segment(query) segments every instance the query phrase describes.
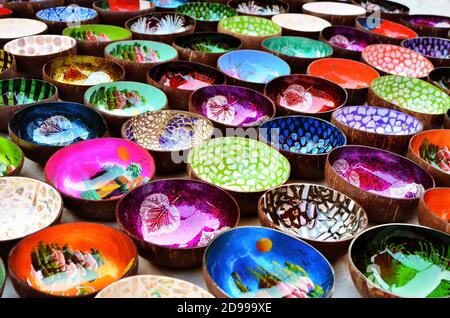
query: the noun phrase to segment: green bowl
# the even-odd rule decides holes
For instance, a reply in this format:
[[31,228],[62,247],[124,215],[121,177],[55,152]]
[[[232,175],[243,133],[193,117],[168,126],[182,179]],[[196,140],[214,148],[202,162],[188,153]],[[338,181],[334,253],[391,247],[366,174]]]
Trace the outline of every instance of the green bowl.
[[21,149],[14,143],[8,139],[0,136],[0,176],[6,176],[19,175],[21,171],[24,161],[24,155]]
[[208,31],[213,32],[217,30],[217,24],[219,21],[228,17],[232,17],[237,14],[235,10],[224,4],[208,2],[190,2],[178,7],[177,12],[191,17],[196,20],[196,32],[201,31]]
[[2,294],[6,279],[6,273],[5,269],[4,264],[1,258],[0,259],[0,299],[2,295]]

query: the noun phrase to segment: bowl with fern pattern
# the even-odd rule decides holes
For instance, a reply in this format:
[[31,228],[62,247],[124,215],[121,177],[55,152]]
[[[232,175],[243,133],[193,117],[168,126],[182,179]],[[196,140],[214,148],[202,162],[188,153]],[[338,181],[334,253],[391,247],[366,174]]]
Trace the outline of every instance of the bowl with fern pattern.
[[187,179],[161,179],[149,183],[132,191],[122,198],[116,208],[116,217],[119,228],[132,238],[138,247],[142,256],[164,267],[181,268],[193,267],[201,264],[203,255],[206,247],[212,239],[221,233],[237,226],[239,219],[239,206],[230,194],[218,187],[202,181]]
[[420,200],[418,210],[418,218],[419,224],[441,231],[450,235],[450,187],[438,187],[436,188],[428,189]]
[[404,40],[418,37],[418,34],[411,29],[401,24],[384,19],[377,18],[371,17],[363,17],[356,19],[355,27],[375,37],[381,41],[381,43],[388,44],[399,45]]
[[257,16],[266,18],[270,19],[275,15],[285,13],[289,11],[289,4],[280,0],[229,0],[227,5],[234,9],[239,15]]
[[228,17],[236,16],[236,11],[230,7],[224,4],[217,3],[211,2],[206,2],[200,1],[198,2],[190,2],[182,5],[177,8],[177,12],[191,17],[196,20],[196,25],[195,32],[216,32],[219,21]]
[[16,76],[17,69],[17,65],[15,60],[14,55],[4,50],[0,49],[0,80],[9,79],[15,76]]
[[450,30],[450,17],[443,15],[417,14],[413,14],[411,15],[403,16],[399,22],[404,25],[418,33],[421,36],[436,37],[443,38],[447,38],[448,34]]
[[34,19],[37,12],[43,9],[48,8],[56,7],[64,5],[65,0],[37,0],[39,1],[31,0],[6,0],[2,2],[2,7],[11,11],[12,11],[14,17],[19,18],[27,18]]
[[410,39],[402,41],[401,44],[402,46],[412,50],[422,55],[432,62],[435,67],[439,67],[450,66],[450,39],[439,38],[429,37],[417,37],[419,38]]
[[[428,76],[427,81],[435,86],[450,96],[450,66],[448,67],[439,67],[434,69],[430,72]],[[450,127],[446,127],[444,128],[448,128]]]
[[23,152],[20,147],[10,140],[4,137],[0,137],[0,177],[7,176],[12,176],[19,175],[22,169],[24,162],[25,157]]
[[309,38],[318,40],[321,31],[325,28],[331,26],[331,25],[328,21],[321,18],[315,16],[298,13],[282,13],[272,17],[271,20],[282,28],[282,32],[283,36],[297,36]]
[[98,14],[94,9],[85,7],[73,6],[61,6],[57,7],[51,7],[41,10],[36,13],[36,18],[47,25],[50,33],[57,34],[61,34],[64,29],[69,25],[77,25],[94,24],[99,22]]
[[[126,21],[137,16],[144,15],[155,11],[155,5],[153,2],[145,0],[132,1],[127,3],[126,1],[115,1],[113,2],[106,0],[99,0],[92,3],[92,8],[97,11],[101,23],[103,24],[114,25],[118,26],[123,27]],[[113,4],[111,6],[110,2]]]

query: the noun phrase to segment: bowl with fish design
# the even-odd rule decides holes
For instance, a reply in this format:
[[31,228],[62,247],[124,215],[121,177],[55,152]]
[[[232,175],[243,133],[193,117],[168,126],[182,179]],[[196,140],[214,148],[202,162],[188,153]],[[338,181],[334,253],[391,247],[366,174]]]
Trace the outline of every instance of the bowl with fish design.
[[0,20],[0,48],[3,48],[4,44],[12,40],[28,36],[37,35],[42,34],[47,32],[47,25],[44,23],[33,19],[15,18],[5,18]]
[[153,158],[145,149],[133,142],[117,138],[98,138],[78,142],[56,152],[48,161],[45,167],[44,172],[47,182],[60,191],[64,199],[65,207],[83,217],[94,219],[114,219],[114,212],[116,204],[122,196],[131,190],[151,180],[155,173],[155,164]]
[[228,6],[232,8],[240,15],[257,16],[270,19],[275,15],[289,12],[289,6],[286,2],[279,0],[229,0],[227,3]]
[[414,14],[402,17],[399,22],[404,25],[413,30],[421,36],[438,37],[442,38],[446,38],[450,30],[450,17],[446,16],[433,15],[421,14]]
[[236,11],[227,5],[218,3],[210,2],[199,1],[197,2],[189,2],[178,7],[177,12],[191,17],[196,20],[196,25],[195,32],[216,32],[219,21],[228,17],[232,17],[236,15]]
[[410,8],[403,4],[394,1],[382,0],[352,0],[353,3],[362,7],[367,10],[367,15],[370,16],[374,14],[384,19],[392,21],[397,21],[401,18],[410,14]]
[[7,79],[9,79],[15,76],[16,76],[17,71],[17,67],[14,55],[4,50],[0,49],[0,80]]
[[122,27],[128,20],[137,16],[144,15],[155,11],[155,4],[152,2],[144,0],[134,1],[127,3],[124,1],[117,2],[112,2],[112,6],[110,3],[112,1],[104,0],[99,0],[92,3],[92,8],[96,11],[99,16],[100,22],[104,24],[114,25]]
[[355,27],[379,39],[382,43],[387,44],[400,45],[401,41],[408,39],[415,38],[419,35],[411,29],[401,24],[384,19],[377,18],[371,17],[356,18]]
[[450,39],[439,38],[431,37],[417,37],[419,38],[410,39],[402,41],[401,44],[402,46],[412,50],[422,55],[432,62],[435,67],[450,66]]
[[328,21],[333,25],[341,25],[352,26],[358,17],[365,16],[367,12],[366,9],[360,6],[348,3],[327,1],[321,1],[319,2],[313,2],[305,3],[302,7],[302,13],[319,17]]
[[34,19],[37,12],[43,9],[48,8],[64,5],[65,0],[41,0],[35,1],[37,0],[6,0],[1,2],[4,9],[12,10],[14,17],[20,18],[27,18]]
[[418,220],[421,225],[425,226],[450,234],[450,188],[440,187],[442,188],[435,188],[429,189],[425,192],[424,196],[420,199],[418,209]]
[[71,25],[78,25],[93,24],[98,23],[99,19],[97,12],[94,9],[85,7],[77,6],[72,6],[67,6],[51,7],[38,11],[36,14],[36,18],[47,25],[50,33],[55,34],[61,34],[64,29]]
[[0,177],[7,176],[14,176],[19,175],[22,169],[24,162],[25,157],[23,152],[21,148],[16,144],[10,140],[4,137],[0,137]]
[[[429,82],[443,91],[448,95],[450,96],[450,66],[448,67],[439,67],[432,70],[429,74],[427,80]],[[450,126],[448,127],[444,127],[448,129]]]
[[309,38],[318,40],[321,31],[325,28],[332,25],[326,20],[315,16],[305,14],[297,13],[284,13],[273,16],[271,20],[282,28],[282,36],[297,36]]

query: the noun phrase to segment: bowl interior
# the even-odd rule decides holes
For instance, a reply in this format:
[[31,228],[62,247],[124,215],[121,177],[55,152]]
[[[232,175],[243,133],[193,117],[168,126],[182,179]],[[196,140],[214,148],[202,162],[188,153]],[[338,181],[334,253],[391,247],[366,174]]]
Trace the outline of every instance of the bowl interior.
[[444,90],[450,90],[450,67],[440,67],[435,69],[429,73],[429,77],[432,82],[440,88]]
[[42,102],[53,97],[57,94],[57,90],[55,86],[47,82],[35,79],[19,78],[3,80],[0,81],[0,106],[11,106],[24,105]]
[[93,9],[79,6],[62,6],[60,7],[47,8],[37,12],[36,15],[37,18],[51,22],[64,22],[83,21],[92,19],[97,16],[97,12]]
[[0,50],[0,73],[1,73],[11,68],[12,64],[13,64],[14,58],[12,54],[8,52],[1,49]]
[[228,6],[229,6],[238,12],[242,14],[254,15],[263,16],[271,16],[286,12],[288,9],[288,5],[284,2],[277,0],[233,0],[228,2]]
[[406,40],[402,42],[402,46],[410,49],[422,55],[429,57],[443,59],[450,59],[450,40],[448,39],[429,37],[420,37],[412,39]]
[[369,17],[371,18],[359,18],[356,20],[358,24],[368,31],[375,34],[386,37],[390,38],[399,39],[405,39],[414,38],[418,36],[416,32],[400,24],[384,19]]
[[403,20],[410,24],[418,26],[422,26],[434,28],[450,28],[450,17],[445,16],[425,15],[408,15],[410,16],[406,16],[402,17],[402,21]]
[[6,241],[21,238],[44,228],[53,223],[60,215],[63,202],[61,197],[55,189],[49,185],[36,179],[21,177],[6,177],[0,179],[0,221],[2,225],[2,230],[0,234],[0,241]]
[[219,54],[238,49],[241,45],[241,41],[237,38],[233,36],[227,34],[219,33],[193,33],[175,39],[174,44],[188,50],[205,53]]
[[69,37],[57,35],[38,35],[18,39],[8,42],[3,48],[14,55],[29,56],[39,56],[53,54],[69,50],[73,48],[76,44],[75,40]]
[[413,152],[422,159],[437,169],[448,174],[450,179],[450,129],[439,129],[437,130],[428,130],[414,136],[411,140],[410,145]]
[[45,23],[35,20],[31,19],[13,18],[6,18],[4,19],[0,19],[0,39],[12,39],[29,36],[37,34],[42,33],[47,30],[47,26]]
[[8,175],[21,165],[24,159],[24,156],[20,148],[14,143],[8,139],[0,136],[0,176]]
[[175,9],[184,4],[190,2],[190,0],[152,0],[151,3],[152,1],[155,5],[157,7],[165,9]]
[[5,283],[6,279],[6,272],[4,264],[1,258],[0,259],[0,290],[3,290],[3,287]]
[[129,12],[139,11],[148,9],[152,8],[152,2],[154,2],[155,1],[139,0],[137,6],[136,6],[134,2],[126,3],[123,1],[119,2],[117,1],[113,2],[113,6],[110,6],[110,1],[106,0],[102,0],[94,2],[94,7],[95,7],[108,11],[112,13]]
[[431,212],[435,214],[449,223],[450,217],[450,188],[434,188],[436,189],[431,189],[426,192],[424,196],[424,201],[426,205],[431,211]]
[[111,227],[92,223],[69,223],[50,227],[24,239],[14,249],[9,258],[9,267],[23,283],[40,292],[60,296],[81,296],[95,293],[125,275],[136,260],[136,249],[132,241],[123,233]]
[[376,0],[356,0],[352,1],[354,2],[362,7],[372,14],[372,12],[381,11],[382,13],[399,14],[405,14],[409,13],[409,8],[403,4],[391,1],[387,1],[383,0],[382,1]]
[[262,42],[262,46],[267,49],[274,52],[289,56],[301,58],[310,58],[312,59],[319,58],[333,55],[333,48],[326,43],[307,38],[299,37],[283,36],[281,37],[276,37],[267,39]]
[[331,23],[324,19],[314,16],[304,14],[294,13],[282,13],[272,17],[272,21],[283,28],[291,30],[307,32],[320,32],[325,28],[331,26]]
[[105,54],[108,54],[116,58],[131,62],[142,64],[143,63],[159,63],[174,59],[177,57],[177,53],[176,49],[169,45],[159,42],[139,40],[132,40],[128,41],[120,41],[109,44],[105,49]]
[[110,25],[90,24],[85,25],[77,26],[67,28],[63,30],[63,35],[71,37],[79,41],[92,42],[100,42],[115,41],[122,40],[127,38],[131,38],[131,32],[124,28],[116,26]]
[[199,21],[207,21],[216,22],[222,19],[236,15],[236,12],[230,7],[224,4],[209,2],[190,2],[178,7],[176,12],[190,16],[195,19]]
[[87,200],[111,200],[119,198],[132,189],[147,182],[154,176],[155,168],[153,159],[146,150],[136,144],[126,140],[114,138],[99,138],[76,143],[57,152],[50,158],[45,168],[45,174],[48,181],[64,194],[75,198]]
[[305,3],[302,8],[309,11],[319,14],[325,14],[339,16],[366,15],[366,9],[360,6],[347,3],[336,2],[326,1],[322,1],[320,2],[315,2]]
[[375,44],[379,44],[381,42],[379,40],[367,33],[355,28],[346,26],[331,26],[322,30],[322,35],[329,44],[336,47],[347,50],[360,52],[364,51],[362,50],[369,45]]
[[322,255],[309,245],[300,240],[272,229],[257,227],[240,227],[224,233],[215,239],[206,250],[204,261],[204,267],[216,286],[220,288],[222,292],[231,297],[260,298],[304,298],[308,297],[315,298],[322,298],[329,297],[332,293],[334,282],[333,270],[330,265]]
[[281,32],[281,27],[275,23],[267,19],[259,17],[253,16],[247,16],[235,16],[223,19],[219,22],[219,26],[228,31],[239,35],[250,36],[268,36],[277,34]]
[[164,13],[155,13],[139,17],[137,17],[127,21],[126,24],[127,29],[139,34],[160,35],[166,35],[180,33],[185,32],[194,28],[195,24],[195,20],[190,17],[176,13],[171,13],[168,12]]

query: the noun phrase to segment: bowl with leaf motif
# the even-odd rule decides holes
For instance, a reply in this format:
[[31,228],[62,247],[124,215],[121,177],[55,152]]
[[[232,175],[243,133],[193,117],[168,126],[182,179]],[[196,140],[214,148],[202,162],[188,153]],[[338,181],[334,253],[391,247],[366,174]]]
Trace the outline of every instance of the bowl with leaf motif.
[[0,257],[0,298],[2,295],[3,291],[6,280],[6,272],[4,264],[2,259]]
[[51,7],[41,10],[36,13],[36,18],[47,25],[50,33],[55,34],[61,34],[64,29],[71,25],[73,26],[78,25],[93,24],[98,23],[99,19],[97,12],[94,9],[80,6],[72,6],[67,6]]
[[4,44],[12,40],[20,38],[29,36],[42,34],[47,32],[47,25],[44,23],[33,19],[15,18],[5,18],[0,20],[0,48],[3,48]]
[[421,36],[437,37],[442,38],[447,38],[448,34],[450,30],[450,17],[448,16],[431,15],[425,14],[415,14],[402,17],[399,22],[404,25],[418,33]]
[[321,31],[325,28],[332,25],[326,20],[312,15],[303,14],[299,13],[284,13],[273,16],[271,20],[282,28],[282,32],[283,36],[297,36],[309,38],[314,39],[318,39]]
[[[434,69],[429,73],[427,81],[437,87],[448,95],[450,96],[450,66],[448,67],[439,67]],[[447,128],[449,127],[444,127]]]
[[422,55],[432,62],[435,67],[450,66],[450,39],[439,38],[431,37],[417,37],[419,38],[410,39],[402,41],[401,44],[402,46],[412,50]]
[[16,76],[17,68],[15,59],[13,54],[10,53],[4,50],[0,49],[0,80],[9,79],[15,76]]
[[31,235],[19,242],[11,251],[8,261],[8,269],[13,286],[20,297],[39,298],[74,298],[93,297],[101,290],[112,283],[122,278],[136,274],[138,267],[138,256],[136,247],[131,239],[122,232],[112,227],[96,223],[77,222],[52,226]]
[[352,0],[353,3],[362,7],[367,10],[367,15],[369,16],[374,14],[378,14],[381,18],[386,19],[392,21],[397,21],[401,18],[410,14],[410,8],[403,4],[394,1],[382,0]]
[[37,12],[41,10],[46,8],[50,8],[59,6],[64,5],[65,0],[3,0],[2,3],[3,8],[12,11],[14,17],[21,18],[27,18],[34,19]]
[[197,2],[190,2],[182,5],[177,8],[177,12],[191,17],[196,20],[196,25],[195,32],[216,32],[219,21],[228,17],[232,17],[236,15],[236,11],[230,7],[224,4],[217,3],[211,2],[206,2],[201,1]]
[[401,24],[390,21],[389,20],[371,17],[363,17],[356,19],[355,23],[356,27],[361,30],[370,34],[378,39],[383,43],[387,44],[400,45],[401,41],[408,39],[415,38],[419,35],[411,29]]
[[313,2],[305,3],[302,7],[302,13],[319,17],[328,21],[333,25],[343,25],[352,26],[354,23],[356,18],[363,16],[365,16],[367,12],[366,9],[360,6],[348,3],[331,1],[320,1],[318,2]]
[[150,181],[155,173],[155,163],[151,155],[143,148],[137,144],[127,140],[116,138],[99,138],[81,141],[59,150],[48,160],[44,170],[46,181],[60,191],[64,199],[65,207],[83,217],[94,219],[114,219],[114,210],[117,203],[122,196],[133,189]]
[[421,225],[436,229],[440,231],[445,233],[450,234],[450,187],[440,187],[436,188],[429,189],[425,192],[424,196],[420,199],[418,209],[418,220]]
[[22,169],[24,162],[25,157],[23,152],[21,148],[16,144],[10,140],[4,137],[0,137],[0,177],[7,176],[14,176],[19,175]]
[[289,10],[289,6],[286,2],[279,0],[229,0],[227,3],[228,6],[232,8],[240,15],[257,16],[267,18],[269,19],[278,14],[287,13]]
[[[98,0],[93,3],[92,7],[97,13],[102,24],[114,25],[118,26],[123,27],[126,21],[137,16],[144,15],[155,11],[155,5],[153,2],[145,0],[132,1],[128,3],[124,1],[118,1]],[[110,1],[112,4],[111,6]]]
[[128,236],[132,238],[139,249],[141,255],[158,264],[165,267],[180,268],[192,267],[201,264],[203,255],[206,247],[213,238],[225,231],[237,226],[239,219],[239,206],[230,194],[218,187],[202,181],[186,179],[164,179],[153,181],[132,191],[121,199],[116,208],[116,218],[119,226]]

